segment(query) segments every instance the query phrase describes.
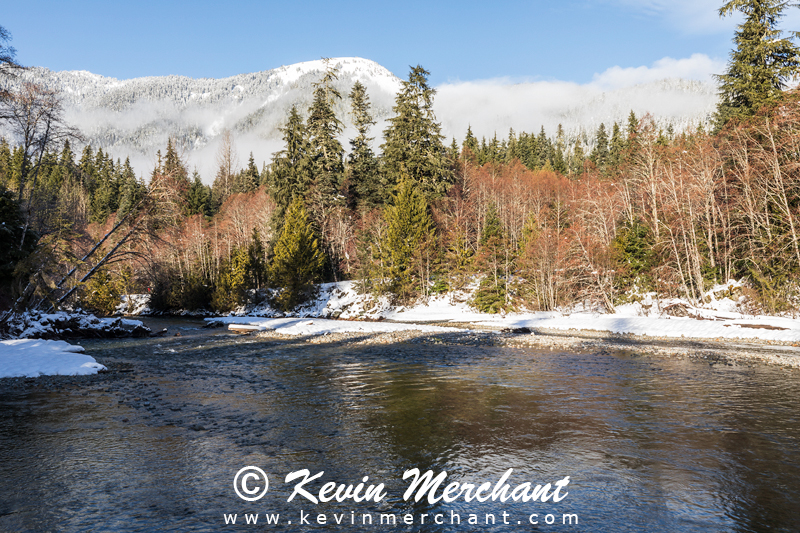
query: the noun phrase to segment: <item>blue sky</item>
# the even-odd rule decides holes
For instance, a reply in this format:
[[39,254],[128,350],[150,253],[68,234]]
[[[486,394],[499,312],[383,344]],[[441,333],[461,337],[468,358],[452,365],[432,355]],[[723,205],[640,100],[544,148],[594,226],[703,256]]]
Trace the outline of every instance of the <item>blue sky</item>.
[[[376,61],[403,78],[411,65],[421,64],[430,71],[433,85],[451,82],[506,78],[512,81],[560,80],[586,84],[614,67],[633,72],[651,68],[660,60],[698,58],[708,60],[698,69],[716,68],[727,59],[736,20],[719,20],[716,12],[722,0],[663,0],[463,1],[409,0],[404,2],[322,1],[295,2],[197,1],[190,2],[141,0],[135,2],[30,0],[4,3],[0,24],[12,33],[20,63],[58,70],[84,70],[121,79],[144,76],[176,74],[194,77],[224,77],[322,57],[361,56]],[[800,20],[793,12],[784,23],[784,28]]]

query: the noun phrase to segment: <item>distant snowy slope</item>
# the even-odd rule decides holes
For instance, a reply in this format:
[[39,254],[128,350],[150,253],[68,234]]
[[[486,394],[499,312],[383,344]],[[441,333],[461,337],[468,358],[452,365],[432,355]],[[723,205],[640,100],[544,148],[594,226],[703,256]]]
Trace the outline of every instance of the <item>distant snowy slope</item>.
[[[168,137],[176,138],[190,169],[197,168],[206,183],[212,182],[215,171],[215,156],[223,129],[233,130],[240,166],[244,166],[251,151],[258,165],[271,160],[273,153],[283,148],[279,130],[293,104],[305,115],[311,102],[313,87],[325,69],[322,59],[221,79],[195,79],[179,76],[152,77],[118,80],[83,71],[52,72],[43,68],[28,69],[14,83],[32,81],[62,92],[68,121],[80,128],[92,145],[122,159],[129,156],[138,174],[148,176],[156,160],[156,151],[165,149]],[[605,90],[601,86],[556,82],[514,84],[483,82],[445,84],[437,88],[435,110],[444,135],[462,140],[469,124],[478,137],[507,136],[508,130],[538,132],[542,124],[551,137],[560,123],[573,135],[582,129],[590,135],[601,122],[624,121],[631,109],[640,115],[650,111],[660,124],[673,123],[678,130],[707,120],[716,103],[715,89],[711,83],[682,80],[664,80],[641,85]],[[336,58],[329,61],[339,68],[338,90],[344,97],[336,111],[347,127],[342,139],[344,147],[353,135],[348,95],[356,79],[366,85],[377,123],[371,131],[378,146],[402,81],[378,63],[360,58]]]
[[[252,151],[258,164],[270,160],[273,152],[281,149],[279,131],[292,105],[297,105],[303,114],[311,104],[313,87],[326,69],[322,60],[281,67],[271,70],[219,79],[195,79],[179,76],[151,77],[121,80],[101,76],[84,71],[52,72],[43,68],[34,68],[24,72],[15,82],[32,81],[62,92],[67,119],[81,130],[95,147],[101,147],[116,157],[130,156],[138,173],[147,175],[152,168],[157,150],[163,150],[169,137],[177,138],[191,167],[197,167],[207,183],[213,179],[214,161],[220,134],[227,128],[233,131],[242,167]],[[377,63],[359,58],[336,58],[330,63],[339,67],[338,89],[344,97],[336,111],[341,120],[350,125],[350,104],[347,95],[356,79],[366,86],[372,102],[374,117],[380,121],[389,116],[401,80]]]

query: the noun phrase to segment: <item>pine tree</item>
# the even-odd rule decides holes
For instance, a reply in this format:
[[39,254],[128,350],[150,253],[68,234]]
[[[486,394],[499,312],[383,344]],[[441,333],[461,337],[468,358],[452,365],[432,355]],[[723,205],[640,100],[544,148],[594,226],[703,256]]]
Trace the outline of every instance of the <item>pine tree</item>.
[[459,159],[460,155],[460,151],[455,137],[453,137],[450,145],[447,149],[447,158],[448,162],[451,167],[455,167]]
[[189,180],[187,170],[180,158],[171,138],[168,141],[167,148],[162,169],[162,173],[166,176],[168,176],[177,181],[184,183],[188,186]]
[[516,159],[519,159],[519,155],[517,138],[513,128],[510,128],[506,146],[506,150],[505,161],[509,163]]
[[800,36],[800,32],[790,32],[791,38],[781,38],[782,33],[777,26],[787,7],[797,5],[781,0],[727,0],[718,12],[722,18],[738,11],[745,15],[745,21],[737,27],[734,39],[735,47],[731,54],[726,73],[717,77],[720,84],[720,98],[715,119],[716,127],[721,128],[730,118],[751,116],[763,106],[773,104],[791,79],[797,75],[800,64],[800,51],[791,40]]
[[623,155],[625,148],[625,141],[623,137],[621,129],[618,123],[614,122],[612,129],[612,134],[610,144],[608,164],[611,168],[615,170],[619,169],[623,161]]
[[562,125],[558,123],[556,138],[556,142],[553,148],[553,159],[552,163],[554,171],[564,174],[568,173],[567,163],[565,155],[566,145],[565,133]]
[[488,149],[488,161],[495,163],[501,161],[499,160],[504,159],[504,154],[500,153],[502,152],[500,144],[498,140],[496,132],[495,132],[492,140],[489,144]]
[[590,159],[599,169],[604,170],[608,162],[609,152],[608,137],[604,123],[601,123],[596,133],[595,140],[595,145],[590,156]]
[[234,177],[231,192],[236,193],[247,193],[252,192],[258,189],[260,181],[260,174],[256,165],[255,165],[253,153],[250,151],[248,166]]
[[276,306],[285,311],[291,310],[311,295],[313,284],[320,276],[325,260],[324,255],[319,248],[317,240],[313,235],[306,211],[300,198],[295,198],[287,209],[283,229],[274,247],[274,254],[270,269],[270,279],[273,286],[282,289],[276,299]]
[[570,176],[583,176],[586,157],[584,147],[584,136],[582,131],[575,141],[570,159]]
[[309,162],[305,125],[295,105],[290,110],[286,125],[281,129],[286,148],[275,154],[271,175],[271,194],[276,203],[275,219],[281,222],[284,213],[295,197],[305,198],[311,185],[311,172]]
[[320,81],[314,84],[313,101],[309,109],[306,129],[308,141],[308,153],[311,159],[311,170],[316,202],[323,210],[341,203],[340,189],[343,181],[344,173],[343,161],[344,151],[338,138],[343,129],[343,124],[335,115],[334,108],[342,97],[333,84],[338,79],[336,69],[328,65],[325,73]]
[[416,184],[408,178],[403,178],[397,186],[392,205],[385,207],[384,216],[387,226],[384,263],[387,267],[388,289],[400,302],[409,302],[415,293],[416,277],[414,271],[414,259],[422,243],[432,238],[433,230],[433,223],[426,200]]
[[552,144],[546,135],[544,127],[543,125],[536,141],[537,161],[537,169],[548,167],[552,168]]
[[356,80],[349,95],[351,102],[351,111],[357,132],[356,137],[350,141],[351,151],[348,157],[348,166],[347,170],[350,193],[356,206],[371,208],[382,204],[384,199],[379,166],[377,158],[371,148],[372,137],[369,137],[369,128],[375,124],[370,111],[370,102],[365,88],[360,82]]
[[188,215],[200,214],[206,216],[211,216],[213,213],[211,197],[211,188],[202,182],[199,174],[196,169],[193,173],[192,182],[189,189],[188,196],[187,211]]
[[496,313],[504,309],[507,303],[508,268],[510,264],[511,246],[507,239],[494,204],[490,204],[485,223],[479,243],[478,254],[476,258],[478,265],[486,275],[474,297],[473,304],[476,308],[484,312]]
[[248,281],[250,286],[256,289],[261,289],[266,285],[267,277],[267,271],[265,261],[265,250],[258,230],[254,228],[251,238],[251,241],[247,248],[248,258]]
[[440,128],[433,111],[433,98],[436,91],[428,85],[429,72],[418,65],[412,69],[397,96],[393,110],[396,116],[389,119],[390,126],[384,131],[383,162],[389,184],[395,187],[406,174],[419,186],[421,192],[428,198],[434,198],[443,195],[454,181],[454,175],[448,164]]
[[0,184],[7,187],[12,177],[12,159],[11,150],[7,141],[4,137],[0,139]]
[[626,143],[626,147],[630,147],[632,140],[638,133],[639,125],[639,121],[636,115],[633,110],[631,110],[628,117],[628,121],[626,130],[627,136]]
[[471,125],[468,125],[468,129],[466,133],[464,141],[462,144],[462,150],[469,150],[471,158],[474,162],[479,154],[480,149],[478,141],[474,135],[471,129]]
[[[0,184],[0,293],[9,294],[15,272],[19,269],[21,261],[27,257],[35,248],[37,236],[28,230],[26,238],[22,239],[24,228],[23,216],[14,194]],[[25,242],[24,247],[20,250],[20,242]]]
[[490,159],[490,151],[487,145],[486,138],[482,137],[480,145],[478,152],[478,164],[481,166],[485,165]]
[[221,265],[219,274],[217,278],[211,302],[213,308],[219,311],[224,312],[232,310],[236,307],[247,302],[247,290],[250,288],[248,284],[249,258],[247,247],[237,247],[232,252],[230,259]]
[[536,156],[535,137],[523,131],[519,136],[517,149],[519,153],[520,160],[528,169],[533,170],[537,168],[536,161]]

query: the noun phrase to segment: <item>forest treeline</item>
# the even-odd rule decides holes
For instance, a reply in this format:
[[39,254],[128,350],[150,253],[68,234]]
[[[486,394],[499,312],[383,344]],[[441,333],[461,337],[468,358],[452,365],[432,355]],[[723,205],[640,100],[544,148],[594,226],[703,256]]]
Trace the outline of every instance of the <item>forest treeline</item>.
[[[461,143],[445,143],[432,108],[435,94],[422,67],[412,68],[399,93],[377,151],[368,93],[358,81],[347,96],[336,90],[336,70],[330,67],[315,86],[309,109],[291,108],[282,130],[284,148],[259,169],[252,156],[240,166],[232,133],[224,132],[212,185],[205,185],[196,171],[191,173],[180,147],[170,140],[145,181],[128,164],[86,145],[79,156],[71,148],[82,139],[60,121],[57,95],[29,85],[24,89],[51,106],[31,127],[32,108],[9,97],[18,114],[2,117],[16,127],[17,143],[0,142],[0,271],[4,306],[51,308],[73,304],[109,314],[122,294],[149,293],[151,309],[162,311],[209,309],[221,313],[264,298],[286,312],[313,295],[316,283],[357,279],[359,289],[404,304],[477,283],[472,305],[488,313],[514,309],[549,310],[580,305],[607,310],[649,292],[699,301],[710,286],[732,279],[745,279],[754,307],[764,312],[780,312],[798,308],[800,261],[800,93],[784,90],[788,72],[796,72],[798,51],[768,32],[754,40],[767,38],[784,60],[771,85],[760,79],[755,90],[737,73],[736,53],[747,47],[748,24],[755,18],[774,24],[774,13],[747,12],[748,2],[728,2],[749,17],[740,28],[728,73],[720,77],[722,98],[712,126],[679,132],[659,129],[653,117],[630,115],[607,128],[602,124],[592,137],[569,138],[561,128],[550,138],[542,128],[538,133],[514,132],[479,141],[469,129]],[[356,132],[346,151],[340,142],[344,124],[334,111],[346,96]]]
[[[757,301],[769,312],[793,308],[797,287],[792,281],[800,270],[800,110],[797,93],[789,93],[775,106],[713,134],[700,130],[669,136],[659,130],[651,117],[629,117],[625,129],[615,126],[609,140],[598,130],[591,155],[569,170],[575,144],[565,151],[558,139],[512,133],[500,143],[481,144],[468,133],[461,147],[444,146],[429,110],[426,124],[409,129],[423,136],[411,138],[405,121],[425,118],[425,112],[403,114],[403,95],[398,96],[398,115],[388,129],[380,158],[370,148],[367,98],[352,98],[364,124],[347,157],[336,139],[337,129],[313,124],[313,106],[306,120],[294,109],[283,131],[287,147],[259,172],[252,158],[243,169],[231,169],[233,142],[222,145],[217,176],[211,187],[189,173],[176,147],[169,143],[147,183],[136,177],[132,167],[88,146],[77,157],[67,141],[59,152],[49,152],[42,158],[35,192],[19,177],[23,148],[0,144],[0,177],[5,220],[11,220],[21,182],[30,207],[30,249],[17,250],[22,234],[7,234],[5,276],[17,279],[14,297],[19,297],[32,274],[44,275],[37,292],[44,293],[74,266],[89,270],[79,259],[126,215],[144,209],[148,195],[157,199],[141,229],[78,292],[82,305],[109,313],[124,293],[150,292],[155,310],[203,309],[228,311],[258,296],[252,289],[277,288],[276,304],[288,310],[311,294],[314,282],[356,279],[364,290],[405,302],[481,282],[473,305],[485,311],[520,308],[547,310],[579,304],[609,308],[647,291],[697,301],[712,284],[746,277]],[[416,82],[406,81],[406,92],[425,103],[424,74]],[[99,257],[119,239],[112,237]]]

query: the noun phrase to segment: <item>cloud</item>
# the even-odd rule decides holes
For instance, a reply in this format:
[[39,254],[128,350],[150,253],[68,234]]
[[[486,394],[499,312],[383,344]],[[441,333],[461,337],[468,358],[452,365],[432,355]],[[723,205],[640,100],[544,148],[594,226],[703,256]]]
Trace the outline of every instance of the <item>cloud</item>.
[[723,74],[726,64],[723,60],[713,59],[704,54],[693,54],[690,58],[676,59],[668,57],[662,58],[649,67],[645,66],[624,68],[619,66],[612,67],[601,73],[594,75],[592,84],[604,89],[613,89],[657,81],[662,79],[679,78],[709,82],[713,81],[713,74]]
[[632,109],[639,116],[649,112],[662,124],[671,123],[679,129],[705,121],[715,109],[717,97],[712,75],[723,71],[725,63],[700,54],[683,59],[664,58],[647,67],[625,68],[617,66],[595,75],[592,82],[585,84],[557,81],[544,81],[517,83],[504,79],[443,84],[437,88],[435,110],[445,136],[462,140],[469,125],[478,138],[484,136],[490,139],[496,132],[499,138],[506,138],[509,128],[536,134],[543,125],[549,135],[554,135],[559,123],[569,132],[575,133],[580,130],[591,131],[603,122],[607,125],[625,120]]

